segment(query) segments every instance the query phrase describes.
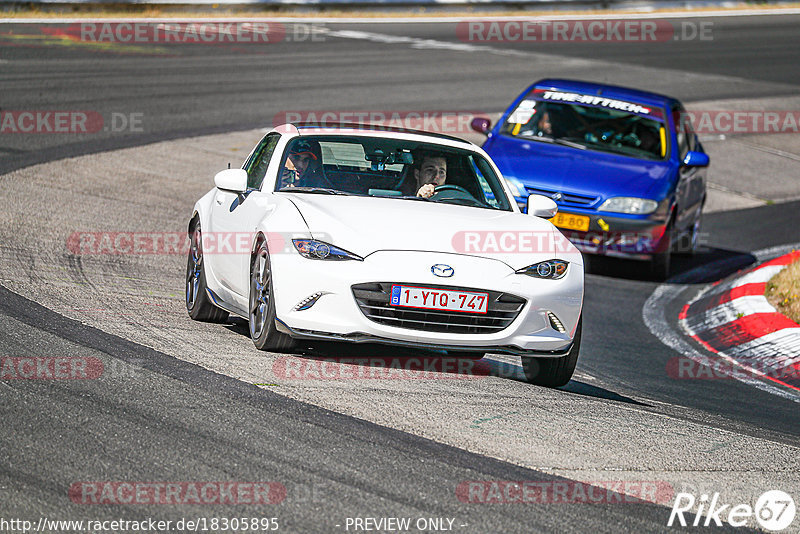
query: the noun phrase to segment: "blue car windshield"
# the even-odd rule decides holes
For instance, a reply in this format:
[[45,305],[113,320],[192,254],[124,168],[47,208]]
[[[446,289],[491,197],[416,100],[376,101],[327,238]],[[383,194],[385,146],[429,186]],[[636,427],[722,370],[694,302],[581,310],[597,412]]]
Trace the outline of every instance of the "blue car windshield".
[[537,90],[526,97],[509,116],[501,128],[500,133],[509,136],[562,144],[579,148],[615,153],[648,160],[664,160],[668,152],[667,137],[663,117],[663,111],[624,101],[574,93]]

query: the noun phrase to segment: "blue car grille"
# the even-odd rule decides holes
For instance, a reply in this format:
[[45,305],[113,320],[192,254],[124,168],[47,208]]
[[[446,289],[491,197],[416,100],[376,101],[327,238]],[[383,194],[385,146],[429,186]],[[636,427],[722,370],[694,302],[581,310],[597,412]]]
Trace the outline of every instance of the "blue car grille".
[[589,207],[597,202],[599,198],[598,196],[590,196],[548,189],[526,186],[525,188],[528,194],[536,194],[546,196],[551,199],[556,193],[560,193],[562,195],[560,199],[556,201],[558,204]]

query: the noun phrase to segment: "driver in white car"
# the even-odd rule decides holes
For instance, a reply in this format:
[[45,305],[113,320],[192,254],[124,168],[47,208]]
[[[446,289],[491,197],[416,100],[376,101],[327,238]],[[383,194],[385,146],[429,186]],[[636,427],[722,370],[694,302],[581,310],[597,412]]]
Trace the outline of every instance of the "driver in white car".
[[431,197],[434,193],[435,187],[445,184],[447,176],[447,160],[443,155],[428,152],[420,154],[419,157],[415,157],[414,168],[414,173],[417,189],[416,196],[427,198]]

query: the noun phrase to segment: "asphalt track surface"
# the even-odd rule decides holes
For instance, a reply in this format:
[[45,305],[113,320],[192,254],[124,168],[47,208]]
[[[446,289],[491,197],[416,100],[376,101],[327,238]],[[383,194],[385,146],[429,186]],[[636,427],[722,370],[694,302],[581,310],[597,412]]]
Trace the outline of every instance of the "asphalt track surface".
[[[0,277],[1,356],[96,356],[113,372],[91,381],[1,381],[0,511],[4,517],[78,519],[215,516],[277,516],[286,532],[343,532],[345,517],[452,517],[459,532],[600,531],[664,531],[670,504],[465,504],[455,497],[455,487],[467,480],[561,480],[573,469],[576,479],[595,468],[597,481],[613,478],[602,457],[615,445],[637,480],[672,480],[724,490],[731,479],[709,473],[717,471],[744,479],[742,492],[756,494],[797,479],[800,425],[796,402],[732,380],[699,381],[669,379],[665,363],[677,355],[652,335],[642,321],[642,307],[656,285],[646,279],[638,263],[594,261],[586,285],[584,347],[575,380],[560,391],[542,390],[509,378],[491,377],[480,386],[451,384],[453,396],[475,395],[477,419],[488,404],[500,415],[522,405],[538,410],[516,431],[532,436],[533,450],[518,455],[520,434],[460,436],[397,423],[403,414],[369,415],[369,402],[420,407],[446,429],[454,424],[449,410],[463,414],[470,406],[435,406],[405,389],[380,391],[267,391],[187,357],[177,357],[173,346],[157,347],[160,324],[133,321],[136,331],[71,319],[21,295],[46,303],[74,291],[50,282],[75,261],[50,238],[44,219],[59,223],[52,233],[100,221],[85,212],[96,208],[40,189],[61,176],[41,176],[26,189],[18,173],[3,176],[2,254],[6,271]],[[324,41],[281,42],[264,47],[172,46],[135,51],[69,43],[26,25],[0,26],[0,104],[4,110],[75,109],[142,115],[142,132],[101,132],[91,135],[3,135],[0,139],[1,174],[65,158],[192,136],[270,126],[275,115],[284,110],[363,109],[499,111],[525,86],[539,77],[562,76],[634,85],[678,96],[686,101],[794,96],[800,91],[794,51],[800,48],[799,17],[714,18],[714,41],[607,45],[485,44],[469,49],[451,49],[441,43],[459,44],[452,24],[324,25]],[[66,492],[73,482],[91,480],[278,481],[288,489],[284,504],[266,506],[88,506],[71,503]],[[676,263],[674,275],[725,257],[736,267],[749,264],[753,250],[800,241],[798,202],[707,215],[705,253]],[[139,216],[181,220],[216,169],[211,169],[185,192],[166,181],[161,186],[178,200],[123,213],[132,226]],[[169,317],[182,331],[178,348],[219,338],[229,351],[253,351],[239,323],[214,330]],[[87,197],[110,205],[101,220],[112,220],[118,202],[140,192],[123,176],[136,166],[127,159],[95,177],[120,184]],[[168,259],[155,274],[136,270],[136,262],[122,265],[128,276],[167,280],[157,290],[181,292],[182,260]],[[98,289],[107,298],[117,298],[116,310],[141,309],[143,296],[109,286]],[[635,452],[627,444],[637,432],[650,436]],[[390,43],[387,34],[416,39]]]

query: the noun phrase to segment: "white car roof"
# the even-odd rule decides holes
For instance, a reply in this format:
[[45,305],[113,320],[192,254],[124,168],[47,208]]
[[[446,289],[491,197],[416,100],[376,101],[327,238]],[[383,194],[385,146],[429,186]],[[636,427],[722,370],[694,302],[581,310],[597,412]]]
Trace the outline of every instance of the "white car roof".
[[342,125],[283,124],[275,127],[272,131],[277,131],[284,134],[303,136],[335,136],[342,135],[366,137],[373,137],[405,140],[428,143],[480,152],[484,152],[478,146],[468,141],[448,135],[379,125],[364,124]]

